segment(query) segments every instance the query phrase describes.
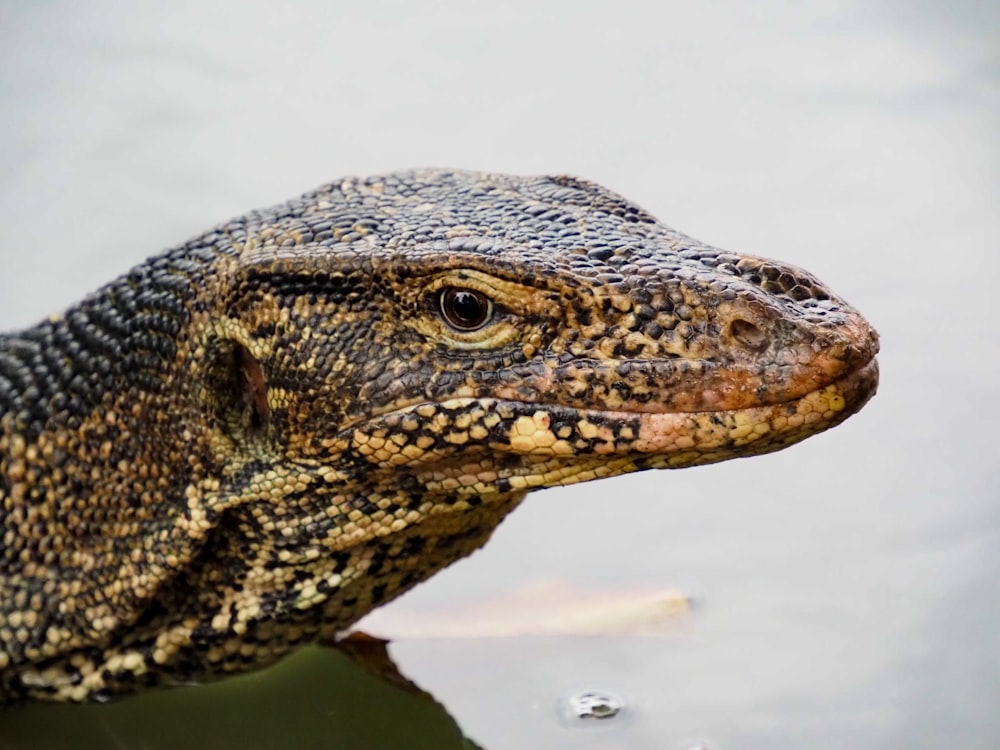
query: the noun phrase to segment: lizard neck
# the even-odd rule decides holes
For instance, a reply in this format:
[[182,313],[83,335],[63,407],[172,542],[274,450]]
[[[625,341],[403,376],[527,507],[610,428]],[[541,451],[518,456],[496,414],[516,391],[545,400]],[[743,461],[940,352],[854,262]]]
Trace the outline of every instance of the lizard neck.
[[[182,384],[196,379],[177,377],[199,357],[189,335],[219,251],[207,246],[182,248],[149,261],[63,313],[19,334],[0,337],[0,539],[16,535],[20,544],[0,543],[0,618],[31,608],[39,624],[25,640],[14,638],[0,644],[12,662],[44,658],[113,629],[137,614],[137,604],[158,586],[156,558],[166,550],[184,556],[169,535],[179,510],[174,500],[195,475],[206,472],[215,460],[211,446],[193,438],[189,431],[205,429],[196,393]],[[127,605],[111,604],[101,579],[137,581],[122,593]],[[127,538],[136,533],[149,542],[139,548]],[[191,439],[163,440],[169,433]]]

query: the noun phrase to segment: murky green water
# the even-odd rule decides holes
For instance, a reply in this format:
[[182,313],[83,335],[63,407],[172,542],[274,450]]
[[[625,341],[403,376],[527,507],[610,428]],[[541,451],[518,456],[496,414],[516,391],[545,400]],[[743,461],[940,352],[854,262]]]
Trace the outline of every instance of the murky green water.
[[[269,671],[210,686],[148,694],[107,706],[37,706],[0,715],[0,748],[160,748],[233,747],[462,748],[463,733],[484,748],[992,748],[1000,745],[1000,489],[996,429],[1000,343],[994,320],[1000,273],[1000,56],[995,5],[966,3],[845,2],[798,4],[769,0],[757,3],[354,3],[13,3],[0,5],[0,329],[30,325],[155,252],[249,208],[282,200],[337,176],[428,164],[526,173],[573,172],[614,187],[683,231],[723,247],[790,260],[817,273],[868,315],[883,336],[881,393],[862,413],[834,431],[776,455],[700,469],[638,476],[535,494],[501,527],[488,547],[392,606],[404,609],[485,600],[544,577],[598,589],[677,587],[697,595],[699,605],[681,629],[665,637],[402,640],[389,650],[401,670],[441,703],[379,683],[337,653],[312,648]],[[565,718],[565,700],[588,690],[622,696],[626,708],[610,722],[575,723]]]

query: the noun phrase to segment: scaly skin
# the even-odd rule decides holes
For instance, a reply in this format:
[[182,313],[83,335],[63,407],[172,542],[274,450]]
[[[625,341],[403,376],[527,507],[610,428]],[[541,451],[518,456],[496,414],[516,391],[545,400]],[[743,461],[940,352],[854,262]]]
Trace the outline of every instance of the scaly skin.
[[185,245],[149,260],[63,314],[0,340],[0,699],[100,700],[145,685],[195,680],[265,665],[302,643],[333,633],[482,545],[528,490],[648,469],[682,467],[774,451],[835,425],[860,408],[875,391],[877,335],[860,315],[809,274],[791,266],[709,248],[666,227],[632,203],[592,183],[567,177],[526,178],[465,172],[418,171],[336,182],[283,205],[242,216]]

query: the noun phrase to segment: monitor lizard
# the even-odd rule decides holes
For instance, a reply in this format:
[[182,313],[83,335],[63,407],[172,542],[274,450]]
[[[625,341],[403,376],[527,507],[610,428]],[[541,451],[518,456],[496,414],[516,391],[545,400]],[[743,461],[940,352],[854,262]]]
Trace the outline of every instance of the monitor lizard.
[[523,177],[462,171],[420,170],[334,181],[287,203],[246,214],[145,262],[61,314],[0,341],[0,699],[103,700],[145,685],[188,682],[266,665],[299,645],[333,634],[481,545],[530,490],[650,469],[684,467],[776,451],[837,424],[860,408],[876,391],[878,335],[862,316],[812,275],[788,264],[712,248],[669,228],[641,208],[595,183],[571,177]]

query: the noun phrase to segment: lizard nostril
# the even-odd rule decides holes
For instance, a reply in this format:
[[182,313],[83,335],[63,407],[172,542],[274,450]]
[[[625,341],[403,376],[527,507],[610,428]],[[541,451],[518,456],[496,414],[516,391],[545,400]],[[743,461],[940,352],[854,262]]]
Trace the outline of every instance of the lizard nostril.
[[762,352],[769,346],[769,340],[765,332],[757,326],[750,322],[742,319],[734,319],[730,325],[730,332],[733,338],[742,346],[754,352]]

